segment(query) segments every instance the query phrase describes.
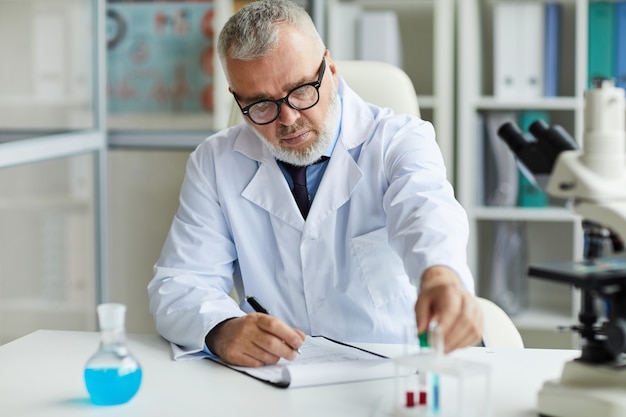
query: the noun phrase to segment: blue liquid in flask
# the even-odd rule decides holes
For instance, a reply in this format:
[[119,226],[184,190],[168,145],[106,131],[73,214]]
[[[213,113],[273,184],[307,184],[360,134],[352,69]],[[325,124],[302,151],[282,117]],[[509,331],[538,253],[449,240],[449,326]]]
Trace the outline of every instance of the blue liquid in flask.
[[142,370],[140,364],[129,351],[126,345],[125,328],[124,322],[126,307],[122,304],[100,304],[97,309],[100,327],[101,341],[97,352],[89,358],[84,368],[84,379],[87,390],[93,403],[97,405],[116,405],[126,403],[138,392],[142,379]]
[[101,405],[114,405],[126,403],[136,394],[140,386],[142,377],[142,371],[139,367],[129,372],[125,371],[121,368],[87,368],[84,372],[84,377],[87,390],[94,404]]

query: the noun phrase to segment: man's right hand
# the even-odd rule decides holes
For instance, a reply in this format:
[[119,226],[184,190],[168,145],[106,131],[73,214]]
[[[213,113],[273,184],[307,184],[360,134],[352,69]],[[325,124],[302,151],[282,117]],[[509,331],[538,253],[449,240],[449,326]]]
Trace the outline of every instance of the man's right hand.
[[208,348],[226,362],[232,365],[251,367],[257,367],[278,362],[281,357],[290,360],[296,359],[297,351],[304,341],[305,335],[302,331],[292,328],[278,318],[263,313],[252,313],[245,316],[226,320],[210,331],[205,340]]

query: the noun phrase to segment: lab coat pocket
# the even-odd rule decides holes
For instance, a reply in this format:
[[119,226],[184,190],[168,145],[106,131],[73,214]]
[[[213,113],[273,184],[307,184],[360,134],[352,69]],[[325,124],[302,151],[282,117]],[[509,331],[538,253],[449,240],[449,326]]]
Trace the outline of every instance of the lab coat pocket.
[[414,292],[404,269],[401,259],[388,243],[387,231],[384,227],[352,239],[352,245],[357,261],[361,268],[362,275],[373,303],[376,308],[398,298],[405,298]]

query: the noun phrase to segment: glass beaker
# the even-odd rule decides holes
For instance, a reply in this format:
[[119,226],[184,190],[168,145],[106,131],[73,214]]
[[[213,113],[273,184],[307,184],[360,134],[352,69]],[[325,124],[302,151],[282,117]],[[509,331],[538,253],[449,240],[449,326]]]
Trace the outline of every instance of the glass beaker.
[[142,378],[142,370],[138,361],[129,351],[126,344],[125,318],[126,308],[125,304],[107,303],[98,305],[97,310],[99,322],[101,340],[97,352],[90,357],[85,366],[84,377],[86,388],[94,404],[101,405],[114,405],[126,403],[136,394],[140,386]]

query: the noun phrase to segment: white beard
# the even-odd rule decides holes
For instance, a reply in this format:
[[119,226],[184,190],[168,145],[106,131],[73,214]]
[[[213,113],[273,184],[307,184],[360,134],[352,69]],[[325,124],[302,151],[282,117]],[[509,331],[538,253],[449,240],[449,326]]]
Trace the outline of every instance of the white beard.
[[255,129],[252,129],[256,135],[278,160],[297,166],[304,166],[312,164],[318,160],[334,138],[334,134],[336,130],[336,125],[339,117],[338,110],[339,112],[337,92],[334,87],[331,92],[331,96],[324,126],[317,139],[310,147],[304,150],[289,150],[273,144],[264,136]]

